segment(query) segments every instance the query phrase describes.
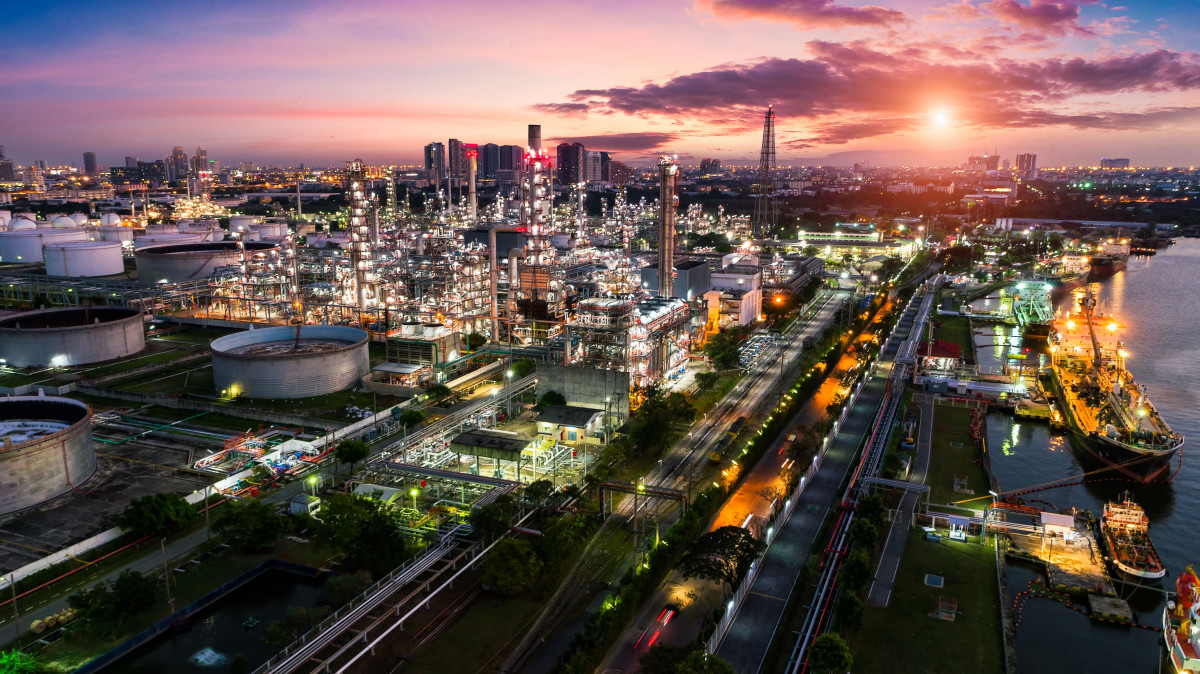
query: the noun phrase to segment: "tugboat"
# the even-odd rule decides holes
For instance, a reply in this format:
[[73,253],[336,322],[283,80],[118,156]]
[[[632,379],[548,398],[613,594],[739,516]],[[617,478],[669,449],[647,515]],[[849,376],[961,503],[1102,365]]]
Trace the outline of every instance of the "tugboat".
[[1145,579],[1156,580],[1164,577],[1167,571],[1153,545],[1148,532],[1150,523],[1142,507],[1133,501],[1130,494],[1126,492],[1119,503],[1110,501],[1105,505],[1101,519],[1103,539],[1111,556],[1112,565],[1120,572],[1134,579]]
[[1083,310],[1055,323],[1055,332],[1051,341],[1051,378],[1065,426],[1071,430],[1086,451],[1122,474],[1143,483],[1166,479],[1170,465],[1184,443],[1184,437],[1171,429],[1147,397],[1145,386],[1137,383],[1126,368],[1127,354],[1117,334],[1121,326],[1113,319],[1095,313],[1096,299],[1090,292],[1081,302]]
[[1200,674],[1200,580],[1189,564],[1185,573],[1181,574],[1176,582],[1176,600],[1168,601],[1163,613],[1163,637],[1167,652],[1167,656],[1176,674]]

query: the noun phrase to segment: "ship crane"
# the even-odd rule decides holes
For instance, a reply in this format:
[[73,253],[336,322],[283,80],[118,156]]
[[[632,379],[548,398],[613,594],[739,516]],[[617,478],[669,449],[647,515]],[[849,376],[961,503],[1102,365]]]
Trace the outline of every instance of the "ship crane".
[[1096,297],[1090,293],[1080,302],[1084,310],[1094,354],[1093,363],[1094,370],[1100,375],[1101,371],[1101,349],[1096,335],[1092,318],[1092,312],[1097,304]]

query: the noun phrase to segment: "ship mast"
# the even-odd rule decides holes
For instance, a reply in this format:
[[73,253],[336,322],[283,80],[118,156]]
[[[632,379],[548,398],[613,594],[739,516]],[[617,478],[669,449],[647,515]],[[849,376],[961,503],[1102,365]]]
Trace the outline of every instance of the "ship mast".
[[1092,318],[1092,312],[1097,304],[1097,299],[1090,291],[1080,303],[1084,311],[1094,352],[1093,365],[1095,371],[1099,374],[1101,373],[1101,350],[1095,333],[1094,324]]

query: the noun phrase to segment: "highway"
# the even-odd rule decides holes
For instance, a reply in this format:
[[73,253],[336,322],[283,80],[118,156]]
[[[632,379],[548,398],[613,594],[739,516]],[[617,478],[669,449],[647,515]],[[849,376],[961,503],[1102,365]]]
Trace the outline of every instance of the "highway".
[[[690,470],[698,470],[706,459],[710,446],[721,436],[717,429],[723,430],[739,416],[762,416],[775,407],[781,361],[786,372],[797,362],[803,350],[802,343],[807,336],[815,338],[832,323],[843,298],[848,298],[848,293],[832,294],[821,302],[812,319],[805,322],[795,321],[783,335],[779,349],[760,358],[752,374],[716,407],[717,418],[704,429],[699,441],[683,454],[683,466]],[[702,589],[703,583],[696,581],[684,582],[673,572],[609,652],[605,662],[598,670],[605,672],[633,672],[638,670],[638,657],[648,649],[650,641],[679,644],[695,638],[706,610],[677,610],[664,627],[658,618],[666,606],[682,607],[689,591]],[[782,437],[759,462],[779,462],[777,451],[782,442]]]

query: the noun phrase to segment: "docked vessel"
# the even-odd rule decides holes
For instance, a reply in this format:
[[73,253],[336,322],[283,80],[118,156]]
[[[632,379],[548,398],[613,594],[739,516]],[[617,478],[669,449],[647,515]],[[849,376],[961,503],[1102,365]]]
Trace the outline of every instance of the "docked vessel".
[[1200,581],[1190,565],[1184,573],[1180,575],[1176,582],[1176,599],[1168,601],[1163,613],[1163,637],[1167,652],[1167,657],[1172,666],[1172,671],[1178,674],[1200,674]]
[[1054,313],[1050,295],[1054,286],[1043,277],[1038,277],[1031,283],[1022,282],[1017,284],[1012,306],[1012,313],[1021,328],[1024,346],[1033,345],[1044,348],[1052,329]]
[[1149,536],[1149,519],[1142,508],[1126,492],[1119,502],[1109,502],[1105,505],[1101,519],[1102,538],[1111,556],[1111,562],[1117,571],[1135,579],[1146,579],[1155,580],[1163,578],[1167,572]]
[[1167,478],[1171,462],[1184,443],[1182,434],[1174,432],[1146,396],[1146,387],[1135,382],[1126,365],[1128,356],[1118,336],[1120,326],[1112,319],[1095,313],[1096,298],[1089,293],[1081,302],[1082,311],[1070,314],[1065,320],[1056,320],[1050,348],[1051,361],[1050,376],[1058,401],[1058,410],[1064,422],[1087,452],[1119,472],[1143,483]]
[[1125,269],[1130,252],[1130,245],[1123,240],[1119,242],[1109,242],[1101,244],[1099,252],[1091,257],[1090,264],[1090,276],[1093,281],[1107,277]]

